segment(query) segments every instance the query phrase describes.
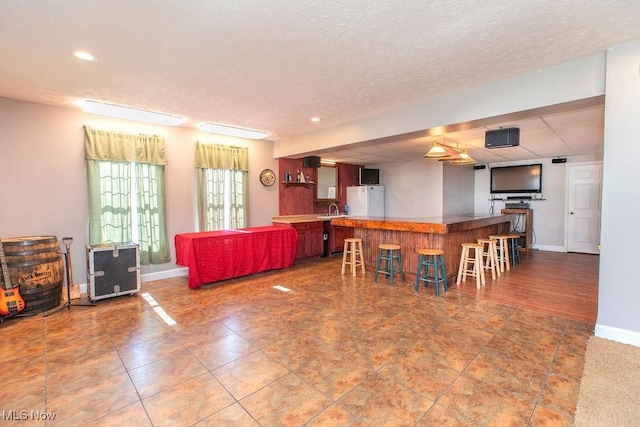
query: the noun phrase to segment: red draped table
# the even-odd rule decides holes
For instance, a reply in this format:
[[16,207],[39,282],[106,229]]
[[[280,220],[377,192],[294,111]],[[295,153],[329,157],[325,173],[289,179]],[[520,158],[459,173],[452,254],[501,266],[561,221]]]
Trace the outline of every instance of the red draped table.
[[226,230],[177,234],[175,238],[176,264],[189,267],[189,288],[198,288],[203,284],[251,274],[268,270],[291,267],[295,261],[297,242],[297,232],[293,227],[265,226],[231,230]]

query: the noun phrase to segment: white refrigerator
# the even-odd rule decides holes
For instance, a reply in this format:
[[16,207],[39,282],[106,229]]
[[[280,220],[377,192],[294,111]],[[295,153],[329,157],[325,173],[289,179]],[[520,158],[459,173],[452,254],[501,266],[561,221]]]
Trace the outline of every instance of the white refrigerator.
[[365,185],[359,186],[347,187],[347,203],[350,216],[359,216],[384,217],[384,187],[375,185]]

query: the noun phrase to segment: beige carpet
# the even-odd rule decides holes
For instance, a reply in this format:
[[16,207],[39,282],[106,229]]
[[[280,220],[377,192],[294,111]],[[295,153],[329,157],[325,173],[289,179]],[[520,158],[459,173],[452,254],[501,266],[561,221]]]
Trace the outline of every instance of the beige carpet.
[[609,427],[640,426],[640,348],[596,337],[591,337],[587,346],[583,376],[580,387],[575,419],[575,426],[582,427],[604,426]]

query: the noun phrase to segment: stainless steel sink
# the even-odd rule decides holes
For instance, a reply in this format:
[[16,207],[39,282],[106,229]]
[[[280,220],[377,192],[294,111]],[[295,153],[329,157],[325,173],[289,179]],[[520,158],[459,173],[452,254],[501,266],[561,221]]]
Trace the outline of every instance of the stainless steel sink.
[[340,215],[326,215],[316,217],[319,219],[325,220],[329,220],[333,218],[345,217],[349,216],[346,214],[342,214]]

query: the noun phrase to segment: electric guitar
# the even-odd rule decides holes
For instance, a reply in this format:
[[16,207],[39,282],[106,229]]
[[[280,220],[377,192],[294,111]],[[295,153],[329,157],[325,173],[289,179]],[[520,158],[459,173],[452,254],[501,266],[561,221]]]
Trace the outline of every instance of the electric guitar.
[[17,314],[24,310],[25,306],[25,302],[19,292],[19,287],[13,287],[11,283],[11,279],[5,257],[2,241],[0,239],[0,260],[4,279],[3,288],[0,292],[0,316],[4,317],[8,316],[12,316]]

